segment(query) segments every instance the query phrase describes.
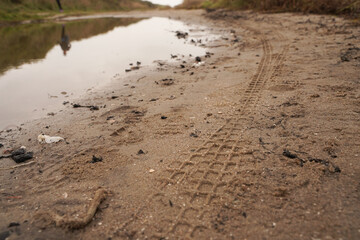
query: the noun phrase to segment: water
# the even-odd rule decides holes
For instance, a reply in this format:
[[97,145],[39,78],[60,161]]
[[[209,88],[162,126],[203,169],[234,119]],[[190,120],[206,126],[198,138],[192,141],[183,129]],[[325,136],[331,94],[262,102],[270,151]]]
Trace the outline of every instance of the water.
[[151,2],[155,4],[166,5],[173,7],[182,3],[183,3],[183,0],[149,0],[149,2]]
[[133,18],[97,18],[95,19],[84,19],[59,23],[51,23],[31,25],[23,25],[1,28],[0,29],[0,130],[26,121],[44,116],[49,112],[59,110],[62,106],[62,101],[68,101],[86,93],[87,89],[96,87],[109,83],[111,78],[117,74],[123,75],[125,69],[129,67],[129,63],[142,62],[142,65],[151,65],[156,60],[170,60],[170,54],[197,55],[205,55],[205,49],[187,43],[182,39],[177,39],[174,31],[189,31],[189,27],[181,22],[164,18],[139,19]]

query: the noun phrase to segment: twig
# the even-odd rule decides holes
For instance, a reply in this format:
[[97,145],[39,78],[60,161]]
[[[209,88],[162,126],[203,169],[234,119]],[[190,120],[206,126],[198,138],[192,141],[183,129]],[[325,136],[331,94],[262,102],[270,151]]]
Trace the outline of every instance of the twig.
[[144,77],[139,77],[141,78],[137,79],[137,82],[141,81],[140,80],[145,78],[147,76],[142,76]]
[[10,167],[4,168],[0,168],[0,170],[8,170],[24,166],[30,165],[34,163],[35,163],[35,161],[31,161],[26,163],[15,165]]

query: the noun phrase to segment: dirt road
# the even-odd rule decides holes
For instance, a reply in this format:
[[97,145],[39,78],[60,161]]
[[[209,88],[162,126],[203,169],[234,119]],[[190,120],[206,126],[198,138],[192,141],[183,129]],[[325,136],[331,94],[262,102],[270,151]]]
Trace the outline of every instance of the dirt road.
[[[146,67],[79,101],[83,104],[102,106],[98,111],[70,107],[50,118],[27,123],[19,129],[1,133],[1,142],[7,148],[25,145],[36,157],[33,164],[15,168],[11,160],[1,160],[0,209],[0,236],[7,236],[11,239],[303,239],[360,239],[360,173],[359,169],[360,117],[360,29],[350,21],[331,16],[280,14],[271,15],[240,12],[163,11],[155,12],[130,13],[126,15],[168,16],[192,24],[188,40],[205,30],[220,37],[202,43],[209,49],[208,57],[200,56],[204,64],[194,67],[195,57],[180,57],[176,65],[161,61],[156,68]],[[66,142],[46,145],[36,142],[39,132],[66,137]],[[93,156],[102,157],[102,161],[91,163]]]

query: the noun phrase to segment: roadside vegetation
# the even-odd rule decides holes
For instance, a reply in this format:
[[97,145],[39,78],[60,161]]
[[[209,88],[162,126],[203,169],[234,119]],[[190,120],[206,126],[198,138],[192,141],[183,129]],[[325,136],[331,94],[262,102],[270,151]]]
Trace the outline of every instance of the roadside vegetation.
[[360,11],[360,0],[184,0],[183,4],[179,6],[179,8],[192,9],[199,8],[214,9],[218,8],[239,9],[253,9],[262,11],[279,12],[289,11],[294,12],[316,13],[325,14],[346,14],[351,15],[355,17],[359,17]]
[[[0,0],[0,23],[9,22],[14,22],[32,19],[32,20],[41,19],[57,14],[59,11],[57,4],[55,0]],[[104,0],[60,0],[65,13],[69,13],[73,14],[80,13],[85,13],[101,11],[121,11],[147,9],[158,7],[157,6],[149,2],[138,0],[118,0],[114,1]]]

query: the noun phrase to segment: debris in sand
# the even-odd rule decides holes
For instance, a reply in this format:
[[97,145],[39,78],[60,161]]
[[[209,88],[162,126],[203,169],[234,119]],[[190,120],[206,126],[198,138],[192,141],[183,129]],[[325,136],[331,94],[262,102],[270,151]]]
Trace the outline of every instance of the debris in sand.
[[109,193],[105,190],[100,188],[95,192],[95,196],[91,202],[89,207],[84,217],[80,218],[73,218],[66,216],[68,215],[61,216],[57,214],[52,212],[45,214],[37,215],[44,220],[48,219],[58,227],[62,227],[70,229],[79,229],[83,228],[89,224],[92,221],[97,210],[102,201],[106,199]]
[[22,146],[22,147],[13,151],[11,151],[9,155],[4,155],[0,156],[0,159],[5,158],[12,158],[16,163],[20,163],[25,162],[25,161],[33,158],[33,152],[28,152],[26,151],[26,147]]
[[[160,79],[160,84],[163,86],[169,86],[173,84],[174,84],[174,79],[170,78],[166,78],[161,80]],[[154,82],[157,84],[159,84],[159,82],[157,81]]]
[[8,228],[13,227],[20,226],[20,223],[16,222],[11,222],[8,226]]
[[343,50],[341,51],[341,55],[340,57],[342,62],[349,62],[354,59],[359,61],[360,59],[360,48],[354,46],[349,48],[345,50]]
[[161,120],[162,118],[163,120],[168,118],[165,116],[161,116]]
[[104,161],[102,160],[104,159],[100,156],[101,157],[95,157],[97,156],[93,155],[92,160],[91,159],[90,163],[95,163]]
[[150,173],[152,173],[156,171],[154,169],[150,169],[149,172]]
[[190,137],[198,138],[197,137],[199,136],[195,133],[190,133]]
[[215,53],[207,52],[206,52],[205,58],[210,58],[212,54],[213,56],[214,54]]
[[137,154],[139,155],[144,154],[146,153],[141,149],[140,149]]
[[183,38],[186,39],[188,35],[188,33],[186,32],[176,31],[176,35],[178,38],[179,39]]
[[64,138],[57,136],[50,136],[42,134],[38,135],[38,141],[41,143],[56,143],[60,141],[63,141],[64,139]]
[[72,104],[73,106],[73,108],[88,108],[93,111],[95,110],[99,110],[99,107],[98,106],[90,105],[87,106],[78,104]]
[[197,62],[192,65],[194,67],[198,67],[205,64],[205,62]]
[[130,69],[125,69],[125,72],[130,72],[132,70]]
[[201,62],[201,59],[198,55],[195,59],[196,62]]
[[0,143],[0,147],[1,149],[4,145]]
[[289,150],[285,149],[284,148],[283,155],[285,156],[292,159],[297,158],[299,157],[297,155],[290,152]]

